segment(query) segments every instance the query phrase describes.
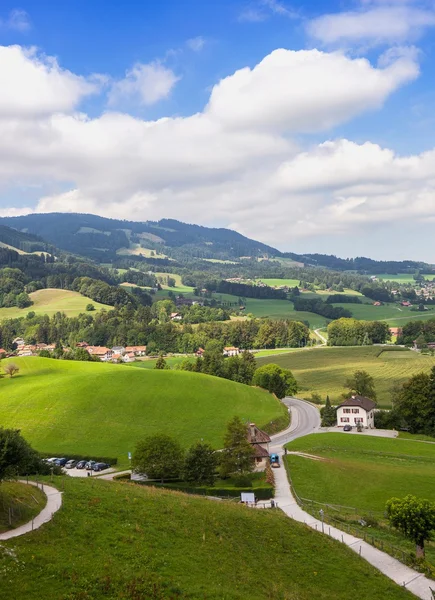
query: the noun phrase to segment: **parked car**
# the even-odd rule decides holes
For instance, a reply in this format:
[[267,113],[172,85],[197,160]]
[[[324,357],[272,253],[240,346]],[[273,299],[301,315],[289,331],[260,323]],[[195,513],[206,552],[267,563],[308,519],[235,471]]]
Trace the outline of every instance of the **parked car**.
[[109,468],[110,466],[109,464],[105,463],[97,463],[93,466],[93,470],[96,471],[101,471]]
[[96,463],[96,461],[92,460],[91,460],[87,462],[85,466],[86,470],[93,470],[94,466]]
[[68,469],[74,468],[77,464],[77,461],[72,459],[70,461],[69,459],[65,465],[65,468]]
[[352,426],[348,424],[343,427],[343,431],[348,432],[352,430]]
[[86,467],[87,461],[88,460],[81,460],[77,462],[76,467],[78,469],[84,469]]
[[59,461],[58,457],[54,457],[50,458],[44,459],[46,463],[50,464],[54,464],[58,459]]
[[63,467],[68,461],[68,459],[66,458],[58,458],[58,459],[54,461],[54,463],[55,465]]

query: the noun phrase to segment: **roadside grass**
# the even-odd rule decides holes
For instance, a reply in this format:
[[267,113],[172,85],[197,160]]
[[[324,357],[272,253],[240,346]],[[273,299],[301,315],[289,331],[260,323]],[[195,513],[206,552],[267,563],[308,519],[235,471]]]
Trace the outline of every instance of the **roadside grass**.
[[39,488],[14,481],[3,481],[0,485],[0,533],[13,529],[33,519],[46,505],[46,496]]
[[345,546],[289,519],[279,511],[250,509],[234,503],[209,501],[179,493],[121,483],[82,479],[64,478],[63,505],[52,521],[28,536],[6,542],[7,551],[1,553],[2,572],[8,575],[0,579],[1,600],[39,600],[48,596],[53,600],[101,600],[110,598],[172,600],[179,598],[194,600],[248,600],[255,598],[262,600],[330,600],[332,589],[335,600],[396,600],[414,597],[411,593],[392,582]]
[[[354,434],[332,433],[310,434],[286,445],[289,451],[298,451],[322,457],[327,460],[314,460],[295,455],[288,454],[285,458],[295,490],[300,497],[335,507],[322,506],[329,516],[329,521],[346,531],[346,525],[357,526],[361,531],[394,545],[407,553],[415,551],[415,546],[396,531],[390,528],[384,514],[386,500],[392,497],[403,497],[409,494],[435,501],[435,471],[433,467],[435,456],[435,445],[422,442],[417,443],[409,439],[394,439]],[[428,561],[435,566],[435,543],[429,543],[426,548]],[[304,507],[317,516],[321,505],[304,502]],[[362,518],[370,524],[370,529],[362,528],[358,521]],[[344,527],[336,523],[334,519],[344,522]]]
[[166,433],[177,438],[184,447],[202,438],[216,447],[221,447],[227,422],[235,415],[263,427],[289,413],[285,407],[272,395],[262,390],[220,378],[194,373],[168,370],[164,371],[135,368],[119,365],[55,360],[36,357],[10,359],[21,368],[17,377],[2,379],[2,400],[0,404],[0,421],[4,427],[20,428],[23,435],[37,450],[57,456],[72,454],[118,457],[121,467],[128,463],[127,453],[134,450],[135,443],[150,434]]
[[24,317],[32,311],[39,315],[47,314],[51,316],[58,312],[64,313],[69,317],[73,317],[85,312],[87,304],[93,304],[96,311],[104,309],[110,311],[113,307],[96,302],[76,292],[65,290],[51,288],[47,288],[31,293],[30,296],[34,304],[29,307],[22,309],[16,307],[4,308],[0,308],[0,320],[5,319]]
[[342,395],[345,391],[344,384],[346,379],[352,376],[356,370],[365,370],[373,377],[378,397],[378,406],[383,407],[391,407],[391,401],[389,391],[394,383],[403,383],[412,376],[420,372],[428,372],[435,364],[435,358],[407,350],[396,352],[385,350],[379,347],[367,347],[323,347],[299,350],[290,353],[272,357],[262,357],[258,358],[259,365],[272,362],[292,371],[299,385],[298,397],[308,399],[313,392],[319,393],[323,400],[329,395],[332,403],[339,403]]

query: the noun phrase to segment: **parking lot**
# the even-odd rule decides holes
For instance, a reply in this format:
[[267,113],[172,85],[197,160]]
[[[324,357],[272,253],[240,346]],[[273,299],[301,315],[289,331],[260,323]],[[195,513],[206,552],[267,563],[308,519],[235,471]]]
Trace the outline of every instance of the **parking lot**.
[[65,474],[74,477],[95,477],[101,475],[110,474],[116,470],[108,464],[90,459],[88,460],[83,459],[81,460],[69,459],[65,457],[53,457],[44,460],[46,463],[53,466],[60,467]]

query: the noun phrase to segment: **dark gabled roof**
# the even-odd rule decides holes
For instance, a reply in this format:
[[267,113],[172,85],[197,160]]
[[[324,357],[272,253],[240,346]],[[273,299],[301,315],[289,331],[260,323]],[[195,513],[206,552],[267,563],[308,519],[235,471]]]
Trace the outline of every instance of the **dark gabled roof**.
[[254,452],[254,457],[257,458],[268,458],[269,456],[267,449],[262,446],[258,444],[253,444]]
[[247,435],[248,441],[252,444],[257,444],[268,443],[272,440],[267,433],[259,429],[255,424],[251,423],[247,429]]
[[372,400],[366,397],[358,395],[354,395],[349,398],[343,401],[339,406],[340,407],[346,406],[355,407],[360,407],[368,412],[376,407],[376,403]]

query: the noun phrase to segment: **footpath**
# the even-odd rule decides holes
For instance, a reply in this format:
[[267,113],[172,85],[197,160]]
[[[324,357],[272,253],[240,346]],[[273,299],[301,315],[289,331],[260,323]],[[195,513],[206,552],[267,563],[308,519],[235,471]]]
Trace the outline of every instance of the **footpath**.
[[62,494],[55,488],[41,483],[33,482],[19,481],[22,483],[35,486],[42,490],[48,499],[46,505],[36,517],[27,523],[9,531],[0,534],[0,541],[6,540],[23,535],[41,527],[45,523],[51,520],[54,513],[60,509],[62,504]]
[[302,509],[298,504],[293,496],[284,465],[274,470],[275,480],[275,500],[278,506],[287,516],[308,526],[345,544],[376,568],[399,585],[404,587],[423,600],[433,600],[431,588],[435,590],[435,581],[430,580],[422,574],[407,566],[385,553],[377,549],[361,539],[346,533],[334,527],[324,524]]

